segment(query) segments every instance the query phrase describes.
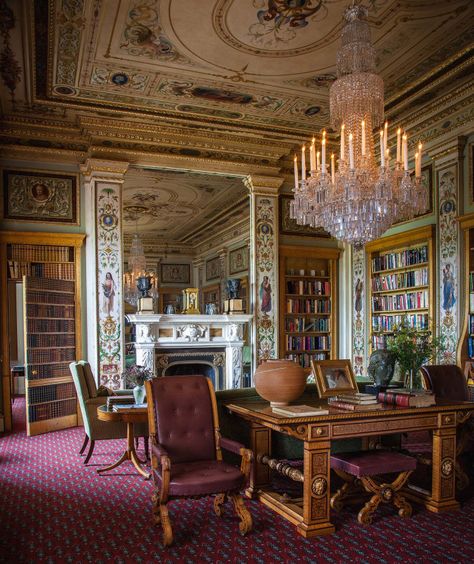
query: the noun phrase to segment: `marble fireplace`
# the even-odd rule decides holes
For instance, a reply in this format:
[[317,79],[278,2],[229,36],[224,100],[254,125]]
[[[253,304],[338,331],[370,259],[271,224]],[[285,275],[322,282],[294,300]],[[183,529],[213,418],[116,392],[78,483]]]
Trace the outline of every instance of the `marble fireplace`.
[[127,319],[136,326],[136,340],[135,344],[137,364],[149,367],[156,376],[197,373],[209,376],[217,390],[242,387],[243,366],[242,359],[245,326],[250,323],[252,316],[243,314],[233,315],[200,315],[134,314],[127,315]]

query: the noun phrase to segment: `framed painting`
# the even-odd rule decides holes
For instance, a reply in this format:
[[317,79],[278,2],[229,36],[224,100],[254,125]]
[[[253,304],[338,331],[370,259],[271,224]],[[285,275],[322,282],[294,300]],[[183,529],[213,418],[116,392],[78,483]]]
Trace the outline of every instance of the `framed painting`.
[[320,398],[327,398],[343,393],[357,392],[358,390],[354,374],[352,368],[350,360],[344,359],[339,359],[335,360],[317,361],[312,360],[311,365]]
[[229,274],[232,275],[239,272],[248,271],[249,263],[249,250],[247,246],[242,246],[242,247],[229,251]]
[[186,284],[190,283],[190,264],[161,264],[161,283]]
[[206,279],[207,281],[215,279],[220,278],[220,260],[218,256],[214,258],[206,261]]
[[289,195],[281,195],[279,199],[280,213],[280,233],[290,235],[304,236],[321,237],[330,237],[330,234],[325,231],[322,227],[317,228],[313,228],[306,225],[298,225],[296,220],[290,218],[290,204],[293,199],[293,197]]
[[37,221],[61,224],[79,224],[79,204],[77,175],[72,174],[52,173],[45,171],[9,170],[4,169],[3,174],[3,219],[32,222]]

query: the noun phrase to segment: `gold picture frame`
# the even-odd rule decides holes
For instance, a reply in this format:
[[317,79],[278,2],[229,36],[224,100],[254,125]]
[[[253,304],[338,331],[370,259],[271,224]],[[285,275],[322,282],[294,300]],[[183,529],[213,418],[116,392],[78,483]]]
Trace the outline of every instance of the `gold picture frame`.
[[342,393],[354,393],[358,391],[357,385],[350,360],[346,359],[334,359],[336,360],[311,361],[311,366],[320,398],[327,398],[336,396]]

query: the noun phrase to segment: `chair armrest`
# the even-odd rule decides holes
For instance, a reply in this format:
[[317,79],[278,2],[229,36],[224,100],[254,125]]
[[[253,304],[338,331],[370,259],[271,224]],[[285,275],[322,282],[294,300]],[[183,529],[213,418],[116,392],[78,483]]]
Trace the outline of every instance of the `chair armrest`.
[[242,454],[241,450],[246,448],[245,447],[242,443],[241,443],[237,441],[223,437],[220,437],[220,446],[224,449],[235,454]]
[[245,448],[244,445],[236,441],[227,438],[221,437],[220,442],[221,448],[236,454],[240,454],[242,457],[240,470],[245,476],[248,482],[253,459],[253,452],[249,449]]
[[93,405],[98,406],[96,407],[107,404],[107,396],[99,396],[92,398],[88,398],[85,402],[86,406]]
[[152,454],[155,454],[156,457],[161,460],[162,457],[166,457],[169,458],[169,454],[163,446],[159,444],[154,441],[152,441]]
[[167,451],[153,439],[152,442],[151,452],[152,456],[152,466],[156,471],[160,465],[161,467],[161,479],[162,479],[160,495],[160,500],[162,503],[166,503],[168,496],[170,480],[171,466],[171,462]]

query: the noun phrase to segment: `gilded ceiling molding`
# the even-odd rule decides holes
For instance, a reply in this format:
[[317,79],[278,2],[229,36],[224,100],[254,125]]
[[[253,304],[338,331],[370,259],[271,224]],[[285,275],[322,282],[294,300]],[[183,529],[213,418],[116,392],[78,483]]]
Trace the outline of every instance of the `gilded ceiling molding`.
[[55,148],[48,148],[22,145],[18,144],[8,144],[0,141],[0,152],[2,159],[29,159],[35,162],[47,162],[56,163],[54,162],[68,163],[78,165],[82,163],[86,154],[82,151],[64,150],[59,151]]
[[93,158],[88,158],[80,168],[81,172],[87,180],[88,179],[93,176],[96,178],[100,177],[101,180],[106,180],[121,183],[124,181],[124,176],[128,169],[129,163],[125,162],[106,160],[101,160]]

